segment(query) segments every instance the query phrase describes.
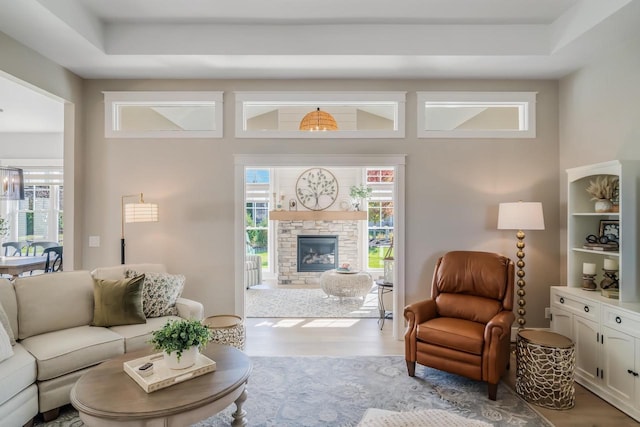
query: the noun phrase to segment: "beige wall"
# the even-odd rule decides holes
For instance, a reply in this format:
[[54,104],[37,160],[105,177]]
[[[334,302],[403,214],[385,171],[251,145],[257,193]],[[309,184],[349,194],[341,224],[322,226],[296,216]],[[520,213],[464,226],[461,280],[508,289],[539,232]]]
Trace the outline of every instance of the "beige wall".
[[[352,81],[210,80],[94,80],[85,82],[84,102],[86,114],[86,199],[83,214],[86,225],[83,240],[83,267],[90,268],[119,262],[120,196],[143,191],[146,199],[160,204],[160,222],[156,224],[129,224],[126,229],[128,262],[152,261],[166,263],[170,271],[187,275],[185,295],[203,301],[207,314],[233,311],[234,302],[234,273],[233,244],[234,221],[233,154],[325,154],[329,153],[352,154],[407,154],[406,178],[406,285],[407,303],[428,297],[432,272],[437,257],[449,250],[462,249],[498,251],[515,258],[515,232],[496,230],[497,208],[499,202],[522,200],[543,202],[547,230],[527,233],[527,301],[529,326],[545,326],[544,309],[548,304],[548,286],[559,281],[558,222],[558,144],[557,83],[553,81],[405,81],[379,80]],[[306,90],[310,87],[316,90],[407,91],[407,135],[406,139],[326,140],[234,139],[234,91]],[[416,135],[416,92],[428,90],[538,91],[538,137],[534,139],[508,140],[417,140]],[[224,138],[207,140],[118,139],[105,140],[104,135],[103,91],[123,91],[128,90],[224,90]],[[86,243],[89,235],[101,235],[101,248],[89,248]]]
[[566,238],[567,178],[565,170],[572,167],[616,159],[625,160],[640,160],[640,39],[631,39],[625,44],[611,50],[607,56],[597,58],[593,63],[561,80],[559,88],[560,158],[561,254],[562,265],[561,278],[563,284],[566,279]]
[[83,110],[81,102],[83,81],[79,77],[0,32],[0,71],[41,89],[65,101],[64,159],[65,175],[65,210],[64,215],[65,225],[65,266],[80,268],[81,264],[81,252],[82,242],[87,240],[82,231],[82,217],[81,213],[84,209],[83,190],[83,181],[84,177],[82,132],[83,126]]
[[[165,263],[170,271],[184,273],[188,281],[185,295],[204,302],[207,314],[230,312],[234,305],[234,268],[233,241],[234,210],[233,177],[233,154],[332,154],[407,154],[406,179],[406,287],[407,303],[428,297],[433,267],[438,256],[448,250],[467,249],[498,251],[515,258],[515,233],[496,230],[497,205],[505,201],[540,201],[544,204],[546,230],[529,232],[526,240],[528,326],[547,326],[543,310],[548,304],[548,285],[558,283],[560,271],[558,232],[559,201],[558,84],[554,81],[338,80],[334,81],[232,80],[83,80],[0,33],[0,69],[69,101],[66,119],[75,118],[76,125],[65,139],[65,171],[74,177],[75,198],[65,201],[66,206],[73,204],[77,218],[70,217],[75,227],[76,269],[119,264],[120,212],[120,195],[144,192],[147,200],[160,203],[160,223],[127,224],[127,261],[132,262],[152,261]],[[258,140],[234,138],[234,91],[287,90],[306,90],[311,86],[316,90],[407,91],[406,139],[395,139],[334,141]],[[210,140],[118,139],[105,140],[102,90],[223,90],[225,94],[224,118],[225,138]],[[428,140],[416,138],[416,91],[538,91],[538,138],[523,140]],[[102,237],[100,248],[88,248],[88,238],[91,234]]]

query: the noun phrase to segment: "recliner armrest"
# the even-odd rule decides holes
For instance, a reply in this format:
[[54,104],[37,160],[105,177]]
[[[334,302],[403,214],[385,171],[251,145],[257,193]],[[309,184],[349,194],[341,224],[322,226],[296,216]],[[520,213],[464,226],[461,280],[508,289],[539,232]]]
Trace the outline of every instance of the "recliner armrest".
[[413,321],[416,325],[422,323],[437,316],[437,313],[435,301],[436,300],[428,299],[411,304],[405,307],[404,312],[404,316],[407,321],[411,324]]
[[501,311],[494,316],[486,325],[484,333],[484,339],[486,343],[490,343],[493,336],[497,335],[500,340],[504,339],[506,334],[510,339],[511,333],[511,327],[516,318],[512,311]]
[[199,302],[184,298],[178,298],[176,302],[176,307],[178,311],[178,315],[182,318],[190,320],[202,320],[204,317],[204,310],[203,305]]

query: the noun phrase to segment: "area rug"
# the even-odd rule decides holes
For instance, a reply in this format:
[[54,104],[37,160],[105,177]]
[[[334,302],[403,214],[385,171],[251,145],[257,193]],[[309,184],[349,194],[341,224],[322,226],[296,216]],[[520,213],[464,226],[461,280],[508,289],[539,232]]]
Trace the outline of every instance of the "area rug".
[[348,298],[328,297],[320,288],[308,289],[247,289],[245,317],[269,317],[284,318],[299,317],[306,318],[310,317],[319,318],[375,318],[379,317],[377,293],[377,287],[373,287],[371,292],[365,296],[364,300],[360,298]]
[[[479,420],[497,427],[517,426],[522,427],[553,427],[550,423],[542,417],[505,385],[500,384],[496,401],[489,401],[486,384],[421,366],[416,367],[416,377],[412,378],[407,375],[403,356],[347,357],[308,357],[252,357],[253,370],[247,386],[248,398],[243,407],[247,411],[248,425],[256,427],[355,427],[369,407],[401,412],[434,409],[444,410],[471,420]],[[37,426],[58,427],[78,427],[82,425],[72,407],[66,407],[63,415],[53,423],[44,424],[36,422]],[[221,413],[195,425],[199,427],[218,427],[230,425],[235,405],[231,405]]]

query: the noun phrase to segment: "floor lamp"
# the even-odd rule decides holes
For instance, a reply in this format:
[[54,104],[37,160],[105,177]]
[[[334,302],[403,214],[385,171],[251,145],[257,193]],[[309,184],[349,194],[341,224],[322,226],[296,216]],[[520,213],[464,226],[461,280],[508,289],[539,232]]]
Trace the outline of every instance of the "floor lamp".
[[525,235],[524,230],[544,230],[543,208],[541,202],[519,202],[510,203],[500,203],[498,217],[498,229],[513,230],[518,230],[516,236],[518,240],[516,245],[517,249],[516,255],[519,260],[515,263],[518,268],[517,273],[517,283],[518,288],[517,293],[518,298],[517,302],[518,306],[517,312],[518,316],[517,320],[518,326],[518,330],[524,328],[526,311],[524,270],[525,264],[524,259],[525,255],[524,251],[525,245],[524,241]]
[[[143,193],[138,194],[121,196],[121,264],[125,264],[125,237],[124,228],[125,223],[146,222],[158,222],[158,205],[153,203],[145,203],[143,197]],[[129,203],[125,204],[125,198],[139,197],[138,203]]]

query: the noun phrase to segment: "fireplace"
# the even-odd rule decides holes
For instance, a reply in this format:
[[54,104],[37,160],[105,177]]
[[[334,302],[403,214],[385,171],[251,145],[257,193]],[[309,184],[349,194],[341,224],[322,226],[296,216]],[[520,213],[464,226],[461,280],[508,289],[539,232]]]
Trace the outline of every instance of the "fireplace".
[[338,256],[338,236],[316,235],[299,235],[297,238],[297,272],[320,272],[337,268]]

